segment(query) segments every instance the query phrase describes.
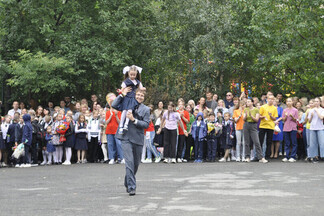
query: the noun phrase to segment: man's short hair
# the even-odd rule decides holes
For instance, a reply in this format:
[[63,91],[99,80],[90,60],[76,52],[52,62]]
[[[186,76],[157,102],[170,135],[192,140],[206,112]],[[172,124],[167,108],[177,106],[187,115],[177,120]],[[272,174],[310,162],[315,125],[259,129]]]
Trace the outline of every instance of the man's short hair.
[[139,88],[137,88],[136,93],[140,93],[144,94],[144,97],[146,95],[146,91]]

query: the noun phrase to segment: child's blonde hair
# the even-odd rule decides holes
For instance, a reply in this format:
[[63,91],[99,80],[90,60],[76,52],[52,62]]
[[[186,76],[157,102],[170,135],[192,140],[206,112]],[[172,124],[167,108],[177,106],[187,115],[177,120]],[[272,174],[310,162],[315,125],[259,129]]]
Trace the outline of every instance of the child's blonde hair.
[[61,109],[60,108],[59,106],[55,106],[54,109],[55,112],[57,112]]
[[225,118],[225,114],[226,115],[230,116],[230,113],[229,112],[225,112],[224,115]]
[[32,116],[32,115],[36,115],[36,113],[33,109],[29,109],[31,110],[28,110],[28,114]]

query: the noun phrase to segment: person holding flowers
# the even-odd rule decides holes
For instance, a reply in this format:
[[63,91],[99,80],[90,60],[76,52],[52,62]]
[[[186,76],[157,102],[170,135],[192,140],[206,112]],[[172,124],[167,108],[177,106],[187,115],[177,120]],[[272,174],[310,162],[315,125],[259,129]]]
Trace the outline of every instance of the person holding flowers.
[[66,159],[63,165],[71,165],[72,147],[73,149],[74,143],[74,126],[72,121],[73,119],[71,115],[67,115],[66,117],[66,121],[64,125],[66,125],[66,129],[64,135],[65,139],[64,144]]
[[275,122],[275,125],[280,128],[280,132],[274,131],[273,140],[271,147],[271,153],[270,158],[274,158],[274,159],[278,158],[279,150],[279,148],[281,152],[280,146],[280,142],[281,144],[283,140],[283,123],[282,118],[283,108],[279,106],[278,105],[279,101],[280,100],[276,99],[274,101],[274,106],[277,107],[278,116]]
[[207,137],[206,135],[207,143],[207,161],[210,162],[215,162],[217,149],[217,136],[221,128],[218,123],[215,122],[215,114],[212,112],[210,112],[207,122]]

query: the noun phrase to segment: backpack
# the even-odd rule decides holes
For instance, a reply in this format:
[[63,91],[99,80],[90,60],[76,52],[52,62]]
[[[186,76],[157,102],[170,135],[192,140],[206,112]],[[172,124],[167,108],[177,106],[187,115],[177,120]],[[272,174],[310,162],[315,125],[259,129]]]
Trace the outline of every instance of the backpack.
[[32,126],[33,132],[32,130],[33,136],[33,141],[43,142],[45,138],[45,132],[43,128],[37,123],[36,122],[32,122]]

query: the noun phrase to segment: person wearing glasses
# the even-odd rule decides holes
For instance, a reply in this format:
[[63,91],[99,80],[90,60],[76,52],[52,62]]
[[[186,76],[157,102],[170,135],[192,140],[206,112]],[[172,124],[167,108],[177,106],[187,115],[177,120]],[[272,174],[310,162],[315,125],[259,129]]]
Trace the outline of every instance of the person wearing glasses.
[[230,92],[229,91],[226,95],[226,99],[224,100],[225,104],[225,106],[228,110],[229,108],[234,106],[233,98],[233,94]]

